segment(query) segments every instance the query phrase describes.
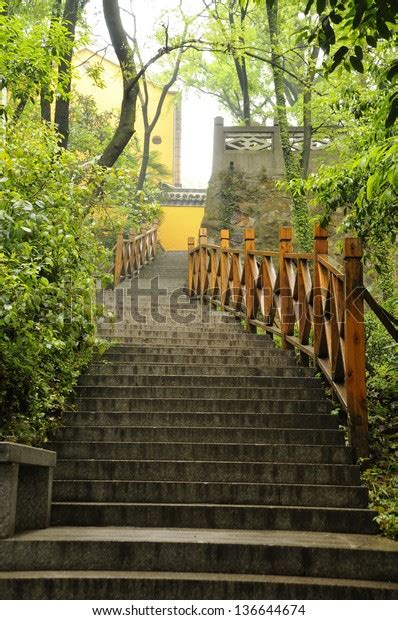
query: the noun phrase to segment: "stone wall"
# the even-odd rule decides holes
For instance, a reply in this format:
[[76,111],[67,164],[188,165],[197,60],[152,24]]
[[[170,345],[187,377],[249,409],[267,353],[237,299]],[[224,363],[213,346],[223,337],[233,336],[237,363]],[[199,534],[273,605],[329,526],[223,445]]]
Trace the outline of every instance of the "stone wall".
[[[209,239],[213,242],[217,242],[220,228],[229,228],[233,245],[241,245],[243,238],[243,228],[253,226],[256,230],[258,247],[266,249],[276,249],[279,227],[291,223],[289,207],[290,200],[284,192],[277,188],[277,180],[283,178],[284,167],[278,127],[225,127],[220,116],[215,119],[214,132],[212,173],[208,188],[204,217],[202,225],[208,228]],[[316,169],[321,163],[330,161],[336,156],[328,146],[328,138],[313,139],[310,158],[310,171]],[[290,128],[292,146],[296,150],[300,148],[303,133],[300,127]]]
[[230,228],[231,245],[241,245],[243,240],[243,231],[245,227],[255,227],[258,247],[270,249],[276,248],[278,240],[278,231],[280,226],[288,225],[290,220],[289,211],[289,199],[282,191],[276,188],[276,181],[267,177],[264,173],[249,175],[238,168],[224,173],[220,173],[210,180],[204,217],[202,225],[208,228],[209,239],[213,242],[217,242],[220,228]]

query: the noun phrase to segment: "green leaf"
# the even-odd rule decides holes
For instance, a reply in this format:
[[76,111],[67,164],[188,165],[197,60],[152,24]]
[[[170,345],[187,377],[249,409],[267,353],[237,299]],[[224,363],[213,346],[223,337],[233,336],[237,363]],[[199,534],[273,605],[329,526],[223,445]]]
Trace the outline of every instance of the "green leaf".
[[352,25],[352,29],[357,29],[361,22],[366,9],[367,9],[367,1],[365,0],[357,0],[356,5],[356,10]]
[[348,51],[348,47],[344,45],[345,46],[342,46],[337,50],[333,56],[333,61],[332,65],[330,69],[331,72],[341,63]]
[[369,46],[373,47],[374,49],[377,45],[377,39],[375,36],[371,35],[366,35],[366,40]]
[[314,0],[308,0],[306,7],[304,12],[306,16],[308,14],[314,2]]
[[385,127],[388,128],[392,127],[396,121],[398,117],[398,99],[395,99],[392,104],[388,115],[385,123]]
[[357,45],[356,45],[354,49],[355,49],[355,54],[358,59],[361,60],[363,59],[363,51],[361,46]]
[[386,76],[388,81],[392,82],[394,78],[398,73],[398,60],[395,60],[389,69]]
[[391,36],[391,32],[384,20],[378,18],[376,23],[377,25],[377,30],[380,37],[381,38],[388,40]]
[[362,61],[357,58],[356,56],[350,56],[349,59],[352,66],[356,71],[363,74],[364,72],[364,67]]
[[372,199],[373,195],[373,188],[376,180],[376,176],[375,175],[371,175],[368,179],[367,181],[366,196],[368,201],[370,201]]
[[336,13],[334,10],[329,13],[329,17],[332,22],[336,24],[338,24],[342,22],[343,21],[343,17],[340,14]]

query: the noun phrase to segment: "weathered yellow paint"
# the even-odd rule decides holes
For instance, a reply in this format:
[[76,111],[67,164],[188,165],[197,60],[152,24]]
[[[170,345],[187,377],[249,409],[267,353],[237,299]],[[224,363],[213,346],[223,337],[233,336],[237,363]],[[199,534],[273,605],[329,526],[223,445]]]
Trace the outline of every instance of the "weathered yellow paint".
[[187,240],[189,236],[197,238],[198,233],[204,214],[204,206],[162,206],[162,214],[158,233],[159,239],[165,249],[170,251],[187,250]]
[[[94,53],[88,49],[81,49],[74,54],[74,81],[73,86],[79,94],[92,97],[96,103],[99,112],[110,111],[119,111],[122,98],[122,78],[120,69],[117,64]],[[171,90],[166,97],[160,117],[153,132],[152,137],[161,136],[162,143],[157,145],[151,143],[151,151],[159,152],[159,161],[166,167],[170,174],[167,181],[173,183],[174,179],[174,153],[176,92]],[[148,82],[149,100],[149,120],[152,120],[162,89]],[[104,83],[104,88],[95,85],[92,79],[87,73],[87,69],[94,63],[99,63],[103,66],[103,72],[101,78]],[[142,116],[140,106],[138,104],[136,118],[136,136],[142,142],[144,131]]]

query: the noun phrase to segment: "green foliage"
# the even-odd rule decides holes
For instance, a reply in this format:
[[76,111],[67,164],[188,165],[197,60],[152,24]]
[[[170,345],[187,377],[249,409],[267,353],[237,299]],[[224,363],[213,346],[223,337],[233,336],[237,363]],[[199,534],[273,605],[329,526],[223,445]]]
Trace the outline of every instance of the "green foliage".
[[[380,41],[393,41],[397,34],[397,27],[398,5],[396,0],[349,0],[341,3],[334,0],[308,0],[305,11],[307,14],[315,3],[319,19],[317,27],[309,37],[310,41],[315,39],[328,57],[331,52],[331,48],[339,47],[333,53],[331,61],[327,61],[328,70],[331,74],[339,65],[343,65],[348,72],[352,68],[361,74],[365,72],[363,60],[366,53],[377,47]],[[389,105],[386,112],[385,125],[388,128],[392,126],[398,117],[398,65],[396,59],[391,62],[385,79],[390,83]]]
[[190,62],[184,65],[181,74],[185,84],[200,91],[214,96],[226,111],[230,113],[237,124],[245,124],[244,97],[243,92],[246,79],[250,108],[250,116],[251,124],[258,123],[264,124],[272,118],[273,111],[272,94],[272,78],[269,66],[260,59],[244,57],[246,51],[254,53],[267,46],[266,40],[268,36],[262,17],[262,8],[258,8],[252,3],[245,2],[243,16],[236,0],[225,2],[215,0],[208,4],[203,39],[208,41],[213,52],[199,56],[194,50],[190,55]]
[[87,364],[98,347],[95,332],[93,297],[98,263],[106,258],[102,247],[97,240],[96,229],[87,205],[92,194],[92,186],[73,155],[67,152],[59,153],[56,137],[47,127],[30,125],[22,125],[9,136],[9,142],[0,152],[2,175],[0,181],[0,301],[0,373],[2,377],[0,392],[0,437],[37,444],[45,441],[50,430],[56,426],[60,414],[65,408],[67,398],[83,366]]
[[[374,315],[370,311],[366,316],[366,345],[368,374],[367,378],[369,418],[370,462],[363,474],[363,478],[370,490],[370,506],[378,512],[377,520],[383,532],[392,537],[398,537],[398,468],[397,464],[398,446],[397,408],[398,404],[398,347]],[[391,303],[388,309],[393,310],[393,306],[398,304]]]
[[141,227],[150,224],[160,219],[161,208],[157,201],[158,192],[154,190],[136,191],[136,178],[129,167],[120,166],[106,169],[101,168],[96,170],[96,181],[100,189],[93,201],[93,215],[107,242],[106,246],[113,247],[117,232],[122,228],[126,233],[132,230],[139,231]]
[[82,160],[93,159],[100,155],[111,138],[117,123],[117,116],[113,111],[99,112],[97,106],[93,97],[81,95],[77,93],[73,93],[70,109],[70,132],[68,146],[69,149],[79,154]]
[[[69,52],[72,44],[65,25],[61,18],[51,18],[51,9],[50,4],[36,1],[16,3],[11,3],[8,14],[3,11],[4,2],[0,0],[0,73],[8,90],[9,97],[7,114],[10,119],[16,113],[18,117],[21,111],[18,106],[24,107],[27,102],[36,102],[42,90],[52,95],[65,95],[65,85],[62,80],[63,76],[58,76],[58,68],[63,59]],[[85,43],[83,34],[80,38],[80,44]]]
[[[335,213],[340,217],[340,233],[355,233],[363,240],[367,259],[374,265],[376,272],[385,277],[388,270],[392,274],[392,249],[398,224],[398,132],[395,128],[385,129],[384,120],[389,104],[389,96],[383,81],[391,56],[391,52],[387,49],[367,62],[367,75],[365,83],[355,82],[345,82],[337,97],[331,100],[332,111],[343,117],[345,126],[336,142],[339,159],[335,164],[321,166],[315,174],[310,176],[306,182],[297,181],[298,188],[303,187],[312,194],[315,203],[321,205],[324,211],[320,220],[325,227],[332,221]],[[389,293],[383,296],[388,298],[392,288],[390,276]]]
[[133,138],[113,168],[98,168],[94,163],[112,137],[117,123],[117,116],[112,112],[99,112],[93,98],[75,93],[72,100],[71,111],[71,128],[69,142],[69,147],[84,164],[93,170],[98,188],[92,198],[93,215],[101,231],[108,247],[113,247],[117,232],[122,228],[127,231],[132,229],[139,230],[143,225],[150,224],[160,218],[160,207],[157,201],[158,193],[156,188],[160,181],[167,173],[163,165],[159,163],[156,152],[151,153],[148,168],[148,181],[145,191],[137,192],[136,185],[141,155],[139,143]]

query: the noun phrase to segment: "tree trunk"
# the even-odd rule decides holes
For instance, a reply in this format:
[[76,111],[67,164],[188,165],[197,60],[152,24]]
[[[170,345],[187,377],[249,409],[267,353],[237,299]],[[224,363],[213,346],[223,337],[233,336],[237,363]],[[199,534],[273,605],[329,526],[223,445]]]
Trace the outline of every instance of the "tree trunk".
[[[280,65],[280,57],[276,54],[275,45],[278,35],[278,0],[266,0],[266,9],[270,36],[271,50],[271,58],[276,104],[276,109],[280,132],[281,143],[285,169],[286,178],[289,182],[301,177],[300,170],[300,164],[295,154],[292,150],[290,140],[286,100],[284,90],[284,82],[283,69]],[[301,251],[310,251],[312,246],[312,238],[309,220],[308,206],[304,195],[296,192],[291,192],[293,225]]]
[[141,165],[136,187],[137,191],[141,191],[143,188],[145,183],[147,170],[149,162],[150,146],[150,135],[151,135],[150,131],[146,130],[144,137],[142,158]]
[[41,117],[42,121],[44,121],[50,124],[51,122],[51,109],[50,94],[47,88],[43,86],[40,93],[40,101]]
[[251,122],[251,104],[250,99],[248,78],[247,73],[246,64],[244,60],[241,63],[234,55],[234,62],[237,74],[242,95],[243,107],[243,116],[242,120],[246,126],[250,126]]
[[311,88],[306,87],[303,93],[303,141],[301,157],[301,168],[302,178],[304,179],[308,177],[309,164],[312,136],[312,129],[311,120],[312,122],[311,105],[312,93]]
[[[232,51],[232,55],[239,83],[242,95],[243,122],[246,126],[250,126],[251,122],[251,104],[249,90],[249,83],[245,58],[239,59]],[[239,11],[240,15],[240,25],[242,29],[242,34],[239,38],[242,45],[245,44],[243,33],[244,29],[244,24],[246,17],[248,4],[247,2],[246,7],[241,6]],[[231,28],[234,28],[235,24],[235,17],[234,12],[236,9],[236,0],[230,0],[228,16]]]
[[308,63],[308,69],[306,79],[306,85],[303,94],[303,132],[304,130],[303,143],[301,157],[301,168],[302,178],[306,179],[308,175],[312,136],[312,87],[316,70],[316,61],[319,55],[319,48],[315,46],[313,47]]
[[[43,84],[41,88],[40,95],[40,102],[41,116],[42,120],[50,124],[51,122],[51,103],[53,99],[54,94],[48,84]],[[62,9],[62,0],[53,0],[50,23],[49,28],[49,40],[50,38],[51,32],[55,22],[61,17]],[[50,56],[50,62],[52,62],[52,56],[56,51],[52,48],[47,48],[48,52]]]
[[60,135],[59,144],[62,148],[67,148],[69,135],[69,120],[70,98],[72,76],[71,73],[71,65],[73,54],[73,46],[75,38],[76,25],[78,20],[79,4],[79,0],[66,0],[63,15],[63,21],[68,33],[70,41],[70,47],[60,63],[58,71],[58,82],[62,83],[64,94],[63,96],[59,96],[56,102],[55,115],[55,124]]
[[133,52],[130,47],[121,21],[120,10],[117,0],[103,0],[103,7],[105,19],[111,40],[121,68],[123,80],[123,95],[118,126],[110,142],[105,149],[98,162],[99,165],[106,167],[112,167],[124,150],[134,133],[138,92],[138,82],[134,79],[137,75]]

